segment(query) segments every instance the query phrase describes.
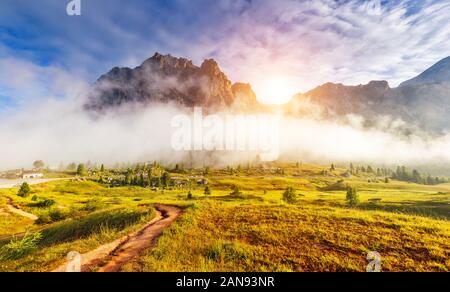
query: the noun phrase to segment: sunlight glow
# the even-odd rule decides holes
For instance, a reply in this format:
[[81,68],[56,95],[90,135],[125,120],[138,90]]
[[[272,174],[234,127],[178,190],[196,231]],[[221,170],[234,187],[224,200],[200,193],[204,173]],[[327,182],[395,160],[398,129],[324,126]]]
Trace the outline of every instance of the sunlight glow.
[[296,89],[294,80],[286,77],[279,76],[277,77],[268,78],[259,82],[255,86],[255,91],[257,95],[260,102],[267,104],[284,104],[290,101],[295,94],[299,93],[298,88]]

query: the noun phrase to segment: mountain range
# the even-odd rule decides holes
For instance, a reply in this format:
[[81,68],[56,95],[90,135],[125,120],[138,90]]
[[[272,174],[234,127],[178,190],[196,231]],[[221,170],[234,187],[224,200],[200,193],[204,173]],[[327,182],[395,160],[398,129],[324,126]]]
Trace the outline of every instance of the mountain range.
[[[144,106],[160,103],[169,103],[183,107],[200,106],[211,112],[221,110],[246,111],[244,112],[270,111],[272,107],[260,104],[250,84],[231,82],[215,60],[211,59],[206,60],[198,67],[190,60],[157,53],[135,68],[114,68],[97,80],[85,105],[85,110],[100,113],[132,104]],[[372,81],[365,85],[351,86],[333,83],[326,83],[308,92],[294,96],[288,104],[282,107],[286,114],[299,115],[314,113],[323,119],[341,119],[352,115],[363,117],[367,126],[378,124],[382,121],[389,127],[393,124],[400,125],[403,129],[414,130],[420,129],[429,133],[442,133],[450,129],[450,118],[447,114],[450,110],[450,57],[442,60],[416,77],[404,82],[398,88],[391,88],[387,81]],[[308,107],[314,107],[314,112]]]
[[239,83],[232,83],[222,71],[216,61],[212,59],[205,60],[200,67],[194,65],[192,61],[184,58],[177,58],[170,55],[163,55],[156,53],[153,57],[149,58],[141,65],[133,69],[129,68],[114,68],[104,75],[100,77],[94,86],[89,97],[89,101],[85,106],[85,110],[102,112],[131,104],[138,104],[146,106],[157,103],[170,103],[187,107],[201,106],[211,110],[219,110],[225,108],[232,108],[238,110],[250,110],[260,107],[256,95],[249,84]]
[[290,109],[295,108],[296,103],[303,104],[307,102],[320,107],[322,118],[336,118],[351,115],[363,116],[367,124],[375,124],[381,121],[388,121],[390,117],[391,122],[398,125],[403,123],[402,127],[409,129],[420,129],[430,133],[440,133],[450,130],[450,118],[448,114],[450,110],[450,57],[442,60],[415,78],[404,82],[398,88],[391,88],[387,81],[372,81],[365,85],[349,86],[341,84],[327,83],[303,94],[296,95],[287,107]]

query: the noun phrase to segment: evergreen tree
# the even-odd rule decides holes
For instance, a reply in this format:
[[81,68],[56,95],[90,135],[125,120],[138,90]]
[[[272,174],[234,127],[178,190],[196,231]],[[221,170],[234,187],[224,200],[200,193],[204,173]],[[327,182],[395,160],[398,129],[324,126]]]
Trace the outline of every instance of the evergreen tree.
[[125,176],[125,185],[129,185],[128,186],[132,185],[133,181],[133,171],[130,169],[128,169]]
[[140,174],[140,178],[139,185],[142,187],[146,187],[146,182],[144,176],[144,174],[142,173]]
[[298,201],[296,192],[292,187],[288,187],[283,194],[283,201],[284,201],[289,204],[294,204]]
[[379,167],[377,170],[377,176],[379,177],[383,176],[383,173],[381,169]]
[[187,197],[190,201],[191,200],[193,199],[193,195],[191,191],[189,191]]
[[350,187],[348,187],[347,191],[346,200],[348,205],[352,207],[354,207],[359,204],[359,196],[356,188]]
[[77,174],[80,176],[84,176],[86,172],[86,169],[84,164],[80,163],[77,168]]
[[417,183],[421,183],[422,182],[422,178],[420,174],[417,170],[413,170],[412,178],[413,182]]
[[25,182],[21,185],[21,186],[18,193],[18,196],[23,197],[27,197],[29,194],[31,190],[29,184]]
[[165,189],[169,187],[170,181],[170,174],[168,172],[164,172],[162,176],[161,177],[161,183],[163,188]]

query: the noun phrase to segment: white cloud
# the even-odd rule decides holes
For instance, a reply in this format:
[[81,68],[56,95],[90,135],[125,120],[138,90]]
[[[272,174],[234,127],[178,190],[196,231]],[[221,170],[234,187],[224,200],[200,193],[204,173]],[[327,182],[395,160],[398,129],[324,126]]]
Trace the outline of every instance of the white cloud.
[[250,81],[256,88],[270,76],[283,75],[288,76],[299,91],[305,91],[327,81],[355,84],[366,83],[371,80],[386,79],[394,86],[413,77],[449,54],[450,48],[450,1],[426,1],[422,3],[423,8],[411,14],[413,1],[396,1],[383,7],[381,15],[369,14],[363,1],[348,1],[340,5],[330,0],[306,1],[290,0],[278,1],[256,0],[245,13],[228,20],[221,29],[222,40],[216,43],[206,37],[201,44],[205,49],[197,48],[205,53],[213,51],[227,72],[236,80]]

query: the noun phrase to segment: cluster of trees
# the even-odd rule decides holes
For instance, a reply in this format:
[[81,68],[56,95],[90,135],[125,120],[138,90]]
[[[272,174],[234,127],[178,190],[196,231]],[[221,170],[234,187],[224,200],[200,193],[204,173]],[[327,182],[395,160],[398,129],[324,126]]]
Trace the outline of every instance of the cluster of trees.
[[425,176],[421,174],[418,170],[414,169],[415,170],[410,171],[404,166],[398,166],[396,170],[394,171],[388,168],[377,168],[376,170],[371,166],[355,166],[352,164],[350,164],[349,174],[356,175],[363,173],[372,174],[378,177],[385,177],[385,181],[387,182],[391,179],[402,181],[417,183],[417,184],[434,185],[450,182],[449,178],[438,177],[434,177],[429,175]]
[[[120,186],[130,186],[153,187],[166,189],[174,186],[174,182],[171,178],[170,173],[166,171],[159,171],[158,170],[159,174],[155,175],[155,171],[153,168],[145,169],[132,169],[130,168],[121,176],[113,180],[113,185]],[[103,179],[101,176],[100,179],[103,183]]]
[[411,172],[404,166],[398,166],[396,171],[392,173],[392,179],[396,179],[397,180],[411,182],[420,184],[431,185],[435,185],[449,182],[449,178],[433,177],[429,175],[427,176],[423,176],[418,170],[414,170]]
[[361,173],[373,174],[379,177],[390,177],[393,173],[391,169],[385,168],[378,168],[376,169],[370,165],[364,166],[355,166],[354,164],[350,164],[350,168],[349,170],[350,174],[355,175],[357,175]]

